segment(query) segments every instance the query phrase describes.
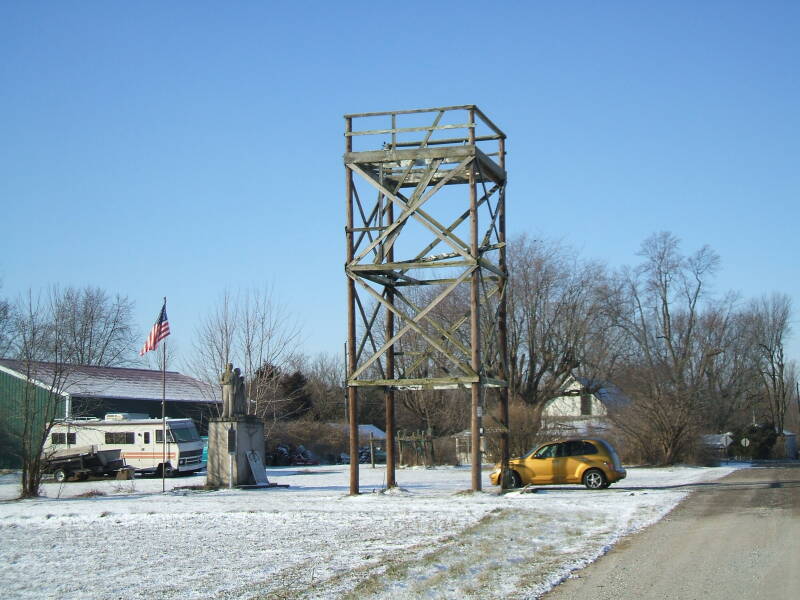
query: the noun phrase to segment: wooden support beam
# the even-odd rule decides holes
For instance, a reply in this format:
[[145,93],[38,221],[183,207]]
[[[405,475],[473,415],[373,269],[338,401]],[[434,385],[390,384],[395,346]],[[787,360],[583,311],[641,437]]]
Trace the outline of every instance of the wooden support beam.
[[[466,142],[468,138],[448,138],[442,139],[430,140],[427,144],[428,146],[449,144],[457,144]],[[493,141],[501,139],[500,135],[492,135],[476,136],[476,141],[480,142],[487,141]],[[420,146],[420,141],[410,141],[406,142],[400,142],[393,145],[398,148],[409,147],[416,147]]]
[[452,105],[454,106],[414,109],[410,109],[391,111],[369,112],[364,113],[348,114],[344,115],[345,121],[359,118],[385,116],[392,116],[438,112],[442,111],[447,112],[459,110],[468,110],[474,108],[476,108],[475,105]]
[[446,385],[456,387],[464,385],[468,385],[480,381],[479,376],[475,375],[470,377],[430,378],[388,379],[376,379],[364,380],[354,379],[348,380],[348,385],[359,387],[382,387],[380,386],[399,387],[418,386],[422,388]]
[[344,164],[348,166],[354,165],[409,162],[413,164],[417,160],[437,160],[452,159],[456,162],[463,162],[468,159],[475,159],[477,149],[473,146],[458,146],[454,147],[438,147],[394,150],[388,149],[344,153]]
[[434,131],[456,129],[465,129],[469,124],[463,123],[461,124],[456,124],[433,126],[394,128],[375,130],[368,130],[353,132],[344,135],[351,136],[379,135],[383,134],[402,133],[425,131],[433,132]]

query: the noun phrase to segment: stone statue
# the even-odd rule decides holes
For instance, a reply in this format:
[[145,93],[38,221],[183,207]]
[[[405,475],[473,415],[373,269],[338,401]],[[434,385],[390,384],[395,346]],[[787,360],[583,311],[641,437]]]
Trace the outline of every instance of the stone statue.
[[220,383],[222,387],[222,398],[223,402],[222,417],[225,418],[229,418],[233,415],[235,383],[235,379],[239,370],[237,368],[235,374],[231,363],[228,363],[226,369],[220,377]]
[[247,414],[247,405],[245,379],[241,374],[239,368],[234,369],[233,398],[233,416],[243,416]]
[[222,397],[223,401],[222,418],[228,419],[247,415],[247,404],[245,380],[239,368],[234,369],[232,364],[228,363],[225,371],[220,375],[220,383],[222,387]]

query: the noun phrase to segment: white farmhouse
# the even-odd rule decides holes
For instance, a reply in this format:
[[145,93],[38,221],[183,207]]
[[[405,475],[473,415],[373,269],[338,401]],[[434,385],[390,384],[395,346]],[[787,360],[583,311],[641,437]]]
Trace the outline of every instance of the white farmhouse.
[[618,388],[607,382],[594,381],[584,378],[570,377],[565,386],[562,395],[548,402],[542,414],[543,428],[555,436],[563,437],[601,434],[611,428],[607,412],[630,402]]

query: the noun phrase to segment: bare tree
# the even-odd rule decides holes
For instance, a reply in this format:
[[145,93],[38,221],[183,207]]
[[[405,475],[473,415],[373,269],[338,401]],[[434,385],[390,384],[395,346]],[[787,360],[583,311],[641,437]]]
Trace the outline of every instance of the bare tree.
[[68,415],[65,400],[76,364],[117,365],[126,362],[125,353],[130,351],[132,340],[130,321],[131,304],[127,299],[118,296],[113,300],[101,289],[88,287],[82,290],[71,288],[63,290],[53,286],[48,292],[35,294],[31,291],[19,297],[13,307],[3,306],[8,330],[8,355],[20,361],[25,378],[14,396],[10,418],[4,420],[6,445],[18,458],[22,468],[21,493],[23,497],[37,496],[41,478],[42,448],[55,421]]
[[435,390],[403,391],[398,394],[402,406],[425,431],[430,437],[437,437],[454,434],[469,426],[469,391],[465,389],[456,390]]
[[57,318],[58,297],[53,295],[44,298],[29,291],[26,295],[19,297],[13,309],[11,321],[14,341],[13,355],[21,362],[25,380],[19,384],[15,397],[12,418],[3,423],[7,429],[6,433],[11,439],[10,448],[16,453],[22,467],[21,480],[21,498],[38,497],[42,473],[42,450],[55,420],[65,416],[65,403],[64,396],[70,371],[71,356],[63,322]]
[[339,355],[321,353],[310,359],[304,359],[301,369],[306,375],[308,379],[307,387],[312,399],[312,407],[310,416],[313,420],[325,423],[339,422],[346,418],[346,392],[344,384],[345,374],[343,357]]
[[672,464],[687,452],[698,432],[706,391],[705,384],[714,364],[725,351],[718,346],[719,329],[726,320],[718,318],[720,307],[707,300],[706,288],[719,263],[717,255],[706,246],[689,257],[680,252],[679,241],[672,233],[662,232],[651,236],[643,242],[639,255],[645,260],[637,269],[625,269],[620,276],[614,306],[617,324],[625,332],[628,352],[626,363],[618,380],[632,402],[621,414],[616,414],[616,423],[643,452],[655,461]]
[[524,402],[539,415],[548,401],[562,394],[565,385],[571,375],[581,374],[589,381],[601,382],[612,372],[617,356],[615,333],[602,304],[608,293],[605,267],[601,264],[579,260],[573,251],[557,243],[534,240],[523,236],[513,242],[508,253],[511,276],[509,290],[509,379],[511,395]]
[[122,366],[131,362],[131,348],[135,347],[137,338],[132,326],[133,303],[126,297],[118,295],[112,298],[100,288],[88,286],[81,289],[70,287],[63,290],[54,289],[51,293],[54,303],[55,318],[59,320],[64,332],[64,337],[70,359],[74,363],[87,365]]
[[795,410],[792,414],[791,410],[787,416],[787,425],[794,428],[796,431],[800,424],[800,371],[798,368],[798,363],[794,360],[789,362],[787,369],[787,381],[794,383],[789,386],[793,391],[793,395],[795,403]]
[[702,401],[702,414],[697,415],[705,431],[721,434],[743,426],[749,421],[751,408],[757,395],[757,380],[755,375],[750,315],[735,308],[735,296],[729,296],[715,307],[706,309],[700,328],[708,337],[706,343],[707,348],[721,351],[713,359],[706,361],[705,377],[698,392]]
[[280,378],[267,376],[256,377],[256,373],[264,367],[282,369],[291,363],[296,353],[295,346],[300,336],[300,328],[288,315],[287,310],[273,300],[271,292],[267,289],[243,291],[235,295],[228,291],[224,292],[214,310],[200,325],[196,333],[194,346],[195,358],[190,368],[197,377],[213,385],[219,385],[219,375],[229,362],[241,369],[247,379],[250,413],[255,414],[271,414],[271,404],[285,401],[280,394]]
[[312,405],[312,398],[307,386],[308,380],[300,370],[286,370],[267,363],[258,368],[254,375],[248,379],[248,386],[256,396],[250,398],[251,406],[254,414],[258,416],[267,423],[268,431],[275,427],[279,422],[298,419],[308,414]]
[[784,348],[784,341],[790,333],[791,299],[784,294],[774,294],[752,303],[750,309],[752,320],[756,368],[761,385],[760,391],[762,418],[774,426],[778,434],[783,435],[785,417],[795,385],[790,378]]
[[[512,398],[509,403],[509,421],[511,426],[509,433],[509,451],[511,456],[522,456],[534,449],[539,444],[552,439],[552,432],[541,427],[541,415],[534,411],[521,398]],[[485,441],[487,446],[487,454],[496,461],[500,462],[500,443],[499,428],[500,420],[498,415],[490,414],[493,423],[487,424]]]
[[213,385],[219,385],[219,376],[225,370],[226,364],[237,359],[237,348],[238,307],[230,292],[225,290],[210,314],[200,323],[195,333],[195,341],[193,345],[194,355],[193,361],[189,367],[196,377]]
[[13,343],[12,330],[12,317],[11,304],[5,299],[0,298],[0,357],[3,357],[7,355]]

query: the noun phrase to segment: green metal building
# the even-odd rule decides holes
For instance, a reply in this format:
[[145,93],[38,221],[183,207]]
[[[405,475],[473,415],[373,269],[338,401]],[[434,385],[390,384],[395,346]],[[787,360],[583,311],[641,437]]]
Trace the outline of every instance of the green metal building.
[[35,365],[30,368],[23,366],[22,372],[9,369],[0,363],[0,469],[15,469],[21,467],[23,453],[32,451],[31,447],[41,448],[37,441],[43,439],[47,423],[66,414],[67,395],[58,392],[57,385],[51,386],[37,379]]

